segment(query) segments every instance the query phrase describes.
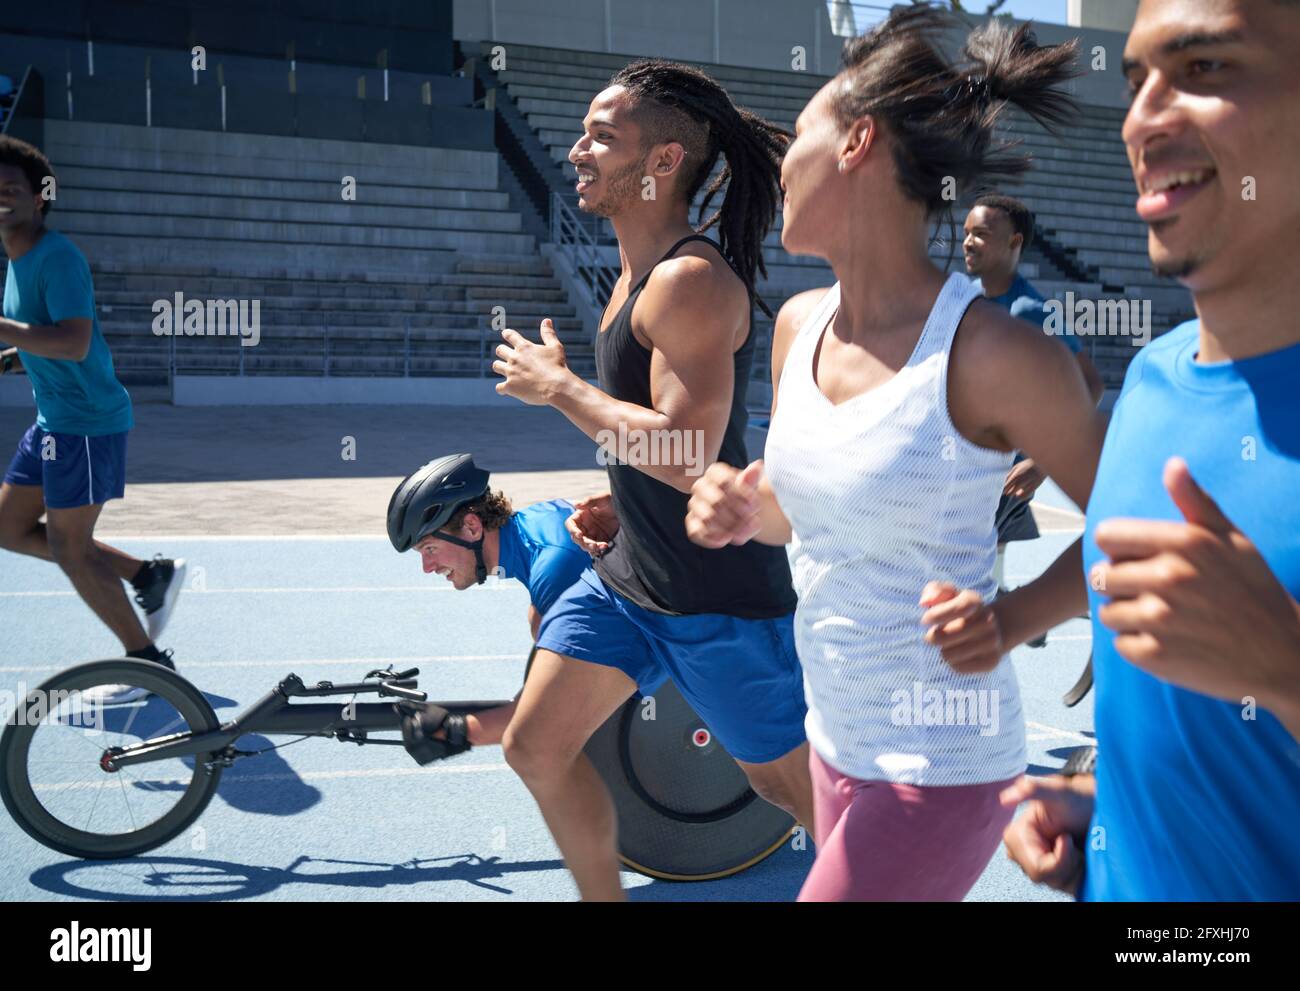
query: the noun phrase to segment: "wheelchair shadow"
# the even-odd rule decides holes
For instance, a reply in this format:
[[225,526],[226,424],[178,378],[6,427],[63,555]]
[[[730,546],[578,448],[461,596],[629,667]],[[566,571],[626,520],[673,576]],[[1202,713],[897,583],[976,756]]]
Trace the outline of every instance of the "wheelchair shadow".
[[[300,856],[285,869],[198,858],[146,856],[112,861],[71,860],[38,869],[29,878],[33,885],[55,895],[100,901],[187,902],[210,901],[236,901],[261,896],[290,885],[300,886],[299,900],[332,900],[336,897],[324,891],[312,892],[309,887],[378,889],[442,882],[463,882],[506,897],[515,891],[497,882],[507,880],[511,875],[563,869],[562,860],[502,862],[500,858],[468,853],[396,863],[339,860]],[[317,865],[345,865],[358,869],[329,871],[302,870]]]
[[[322,792],[304,781],[275,749],[271,739],[259,734],[247,734],[237,739],[235,746],[242,750],[268,750],[255,757],[243,758],[224,770],[216,798],[241,811],[265,815],[290,816],[306,811],[321,801]],[[178,731],[184,724],[178,724],[176,709],[152,695],[142,703],[104,708],[102,712],[103,728],[110,732],[147,739]],[[236,708],[239,704],[236,700],[204,692],[204,696],[215,711]],[[153,790],[183,790],[185,785],[178,782],[160,782],[136,783],[136,787]],[[186,765],[193,768],[193,758],[184,758]]]

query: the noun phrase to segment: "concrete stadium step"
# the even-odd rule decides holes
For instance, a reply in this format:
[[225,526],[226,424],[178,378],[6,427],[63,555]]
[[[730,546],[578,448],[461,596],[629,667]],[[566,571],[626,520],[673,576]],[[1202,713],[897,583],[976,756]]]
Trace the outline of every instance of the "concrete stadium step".
[[497,190],[497,153],[489,152],[174,129],[98,123],[88,124],[47,119],[45,150],[57,169],[64,164],[97,167],[267,179],[315,179],[339,184],[344,174],[356,177],[360,189],[366,182],[457,189]]
[[[563,49],[518,44],[511,42],[481,41],[478,52],[485,57],[495,45],[504,46],[508,68],[517,59],[548,63],[558,75],[579,67],[586,68],[596,67],[609,75],[621,68],[629,62],[645,56]],[[794,86],[803,85],[805,80],[814,80],[819,77],[795,71],[772,70],[693,62],[697,66],[717,78],[759,82],[782,82]]]
[[314,248],[336,245],[356,247],[457,250],[463,248],[484,252],[496,250],[520,255],[534,248],[532,235],[493,232],[357,227],[285,222],[259,223],[253,220],[222,220],[139,214],[109,214],[68,210],[59,218],[63,228],[70,233],[113,235],[132,238],[191,240],[232,239],[240,243],[265,242],[310,245]]
[[[607,72],[606,68],[567,63],[558,72],[554,61],[508,55],[505,68],[496,73],[503,81],[542,85],[550,84],[568,89],[583,89],[592,95],[604,88],[608,80],[618,69]],[[774,72],[763,78],[750,78],[737,75],[725,67],[701,64],[701,68],[731,93],[743,93],[752,96],[802,100],[805,104],[830,77]]]
[[[346,334],[397,335],[451,334],[472,329],[474,334],[485,333],[495,340],[498,335],[492,324],[494,314],[487,312],[431,312],[424,310],[408,313],[380,311],[363,311],[352,313],[337,311],[278,310],[268,307],[259,307],[259,320],[262,336],[291,337],[310,337],[338,333]],[[117,307],[110,313],[100,315],[101,330],[107,336],[135,337],[144,334],[161,338],[168,335],[153,335],[152,328],[155,318],[150,307]],[[550,316],[558,336],[565,341],[584,342],[587,337],[582,321],[574,317]],[[539,315],[526,315],[512,309],[508,311],[508,324],[531,337],[536,337],[536,326],[544,318]],[[178,332],[176,338],[191,339]]]
[[[1010,194],[1027,201],[1033,200],[1042,204],[1053,206],[1060,212],[1069,213],[1077,212],[1078,195],[1071,195],[1070,188],[1047,182],[1041,170],[1031,171],[1020,184],[1008,184],[1003,188]],[[1131,183],[1126,191],[1113,188],[1104,190],[1090,189],[1081,184],[1075,188],[1080,192],[1086,192],[1090,209],[1095,206],[1106,210],[1104,215],[1124,220],[1124,214],[1135,218],[1136,190]]]
[[59,228],[76,242],[96,268],[107,263],[144,270],[177,262],[215,272],[249,272],[252,268],[260,276],[281,277],[301,276],[364,279],[377,273],[398,274],[413,277],[430,272],[452,272],[459,254],[454,247],[431,249],[388,248],[263,241],[257,244],[254,256],[245,240],[216,238],[168,239],[151,236],[127,235],[120,231],[104,232],[78,230],[61,224]]
[[475,229],[484,232],[521,233],[523,224],[518,213],[504,210],[429,208],[407,205],[378,205],[330,201],[316,203],[281,199],[252,199],[136,191],[112,191],[74,188],[63,190],[59,198],[61,210],[76,214],[92,212],[103,215],[164,216],[177,219],[211,219],[356,227]]
[[[608,85],[608,77],[579,77],[565,70],[564,76],[534,68],[504,69],[498,76],[511,93],[523,96],[535,96],[540,99],[577,100],[586,105]],[[732,99],[732,103],[758,113],[762,110],[797,115],[816,93],[816,88],[798,88],[772,83],[754,83],[714,77]]]
[[[309,179],[290,180],[233,176],[198,175],[186,173],[107,168],[77,165],[60,165],[58,169],[60,200],[69,191],[130,191],[212,197],[227,197],[251,200],[280,200],[319,204],[343,203],[340,182]],[[494,190],[438,188],[368,183],[358,186],[356,205],[387,205],[408,207],[496,211],[509,210],[509,195]]]

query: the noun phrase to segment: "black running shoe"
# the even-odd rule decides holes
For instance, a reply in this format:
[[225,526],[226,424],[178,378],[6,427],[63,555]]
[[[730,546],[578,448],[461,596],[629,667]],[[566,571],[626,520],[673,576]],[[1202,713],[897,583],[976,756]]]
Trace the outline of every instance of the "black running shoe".
[[134,586],[136,590],[135,601],[145,614],[147,630],[151,640],[155,642],[159,639],[172,613],[182,586],[186,567],[185,559],[165,559],[157,554],[153,561],[147,563],[145,573]]
[[1036,638],[1026,641],[1026,646],[1030,648],[1044,648],[1047,642],[1047,636],[1045,633]]
[[[83,700],[92,704],[103,706],[121,704],[138,701],[151,693],[142,687],[122,684],[95,685],[81,693]],[[160,655],[154,662],[176,671],[172,649],[160,651]]]

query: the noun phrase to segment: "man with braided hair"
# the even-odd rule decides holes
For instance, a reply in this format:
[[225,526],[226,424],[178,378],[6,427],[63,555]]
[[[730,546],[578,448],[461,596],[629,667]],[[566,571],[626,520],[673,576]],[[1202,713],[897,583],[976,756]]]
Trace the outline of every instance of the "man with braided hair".
[[[542,322],[540,344],[508,328],[493,367],[504,379],[496,389],[530,404],[554,406],[597,443],[608,466],[611,493],[580,504],[569,525],[595,562],[542,618],[533,669],[504,738],[505,757],[533,792],[584,899],[620,899],[614,804],[582,749],[589,736],[637,690],[649,695],[669,677],[744,771],[756,792],[810,826],[812,815],[802,678],[791,633],[795,599],[784,549],[754,544],[706,550],[689,542],[683,526],[691,484],[711,461],[747,466],[745,397],[755,346],[751,317],[763,240],[775,217],[784,131],[735,106],[717,82],[694,68],[652,58],[627,65],[593,101],[569,158],[576,167],[580,209],[609,219],[618,238],[621,272],[604,315],[596,347],[599,389],[572,373],[549,320]],[[706,190],[698,218],[721,192],[721,209],[694,228],[688,210],[721,156],[725,166]],[[700,233],[716,226],[717,243]]]

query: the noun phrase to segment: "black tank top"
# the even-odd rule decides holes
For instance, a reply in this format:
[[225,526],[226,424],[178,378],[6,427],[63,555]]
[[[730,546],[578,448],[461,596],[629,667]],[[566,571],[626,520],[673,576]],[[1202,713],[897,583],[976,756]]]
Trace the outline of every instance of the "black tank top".
[[[610,461],[607,471],[620,527],[608,551],[594,563],[595,570],[607,584],[642,608],[670,615],[720,613],[745,618],[772,618],[792,612],[797,604],[785,549],[755,542],[713,550],[691,543],[684,528],[689,496],[632,466]],[[601,390],[617,399],[652,409],[650,378],[651,353],[633,335],[631,313],[649,277],[649,272],[635,286],[607,329],[596,336],[595,357]],[[738,468],[750,463],[744,440],[747,418],[744,399],[751,372],[755,345],[752,327],[742,347],[733,353],[734,381],[732,405],[717,459]],[[677,242],[660,261],[667,260],[689,241],[705,241],[721,253],[719,246],[706,236],[694,235]]]

